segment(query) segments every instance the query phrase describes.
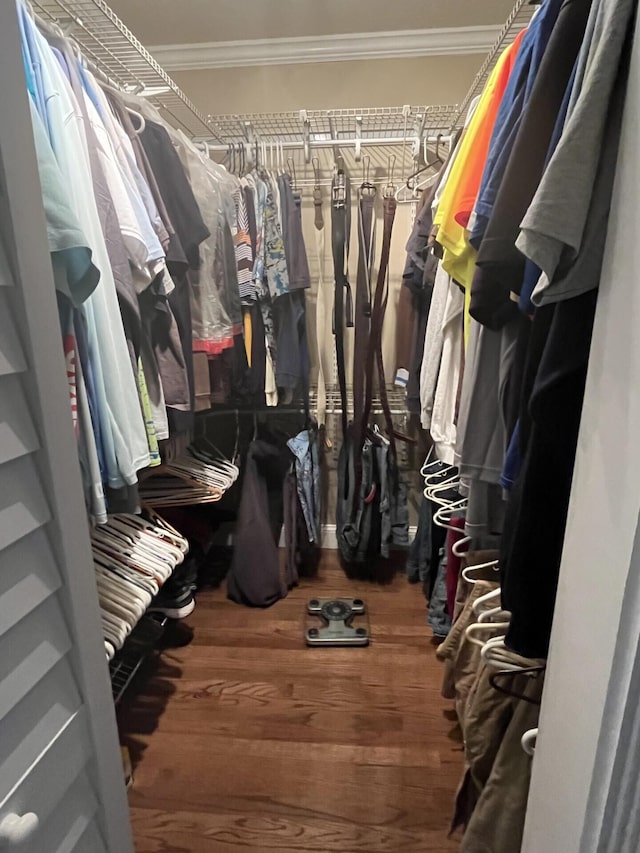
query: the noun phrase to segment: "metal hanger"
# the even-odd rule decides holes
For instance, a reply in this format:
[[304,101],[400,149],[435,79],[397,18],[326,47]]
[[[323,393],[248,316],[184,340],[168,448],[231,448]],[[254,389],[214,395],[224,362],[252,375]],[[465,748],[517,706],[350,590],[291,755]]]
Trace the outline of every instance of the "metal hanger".
[[541,665],[520,670],[516,672],[512,670],[501,670],[491,673],[489,680],[490,685],[496,690],[506,696],[519,700],[521,700],[533,705],[540,706],[541,702],[526,695],[509,688],[502,684],[501,680],[507,677],[513,680],[514,675],[524,675],[530,677],[537,677],[546,671],[546,666]]
[[287,161],[287,168],[291,177],[292,189],[295,193],[298,191],[296,174],[295,165],[293,157],[288,157],[286,163]]
[[395,165],[397,159],[395,154],[390,154],[388,158],[387,166],[388,178],[388,182],[385,187],[383,193],[385,198],[391,198],[395,196],[396,191],[396,187],[393,181]]
[[370,155],[364,155],[362,159],[363,169],[363,176],[362,183],[360,187],[360,196],[367,196],[371,197],[376,195],[377,190],[375,184],[371,183],[369,179],[370,175]]
[[440,143],[444,135],[438,132],[436,139],[435,157],[433,161],[429,162],[428,157],[428,140],[426,135],[423,142],[424,166],[418,174],[427,169],[443,165],[443,160],[440,154]]
[[[137,111],[130,107],[125,104],[125,108],[129,115],[134,118],[139,122],[139,127],[134,127],[135,132],[137,135],[141,134],[144,130],[146,126],[146,121],[142,113]],[[207,151],[208,154],[208,148]]]

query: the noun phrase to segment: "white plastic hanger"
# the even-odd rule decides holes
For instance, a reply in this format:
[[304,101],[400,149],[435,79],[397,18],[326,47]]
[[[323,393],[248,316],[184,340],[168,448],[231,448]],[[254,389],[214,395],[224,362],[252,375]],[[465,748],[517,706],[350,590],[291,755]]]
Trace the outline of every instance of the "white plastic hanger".
[[452,552],[456,557],[461,558],[465,554],[467,550],[467,546],[473,541],[473,537],[469,536],[465,536],[456,541],[452,546]]
[[480,623],[496,621],[497,622],[501,622],[510,621],[511,613],[508,611],[503,610],[501,606],[492,608],[483,612],[478,615],[478,622]]
[[484,609],[484,605],[494,601],[497,599],[499,600],[501,595],[501,589],[500,587],[487,593],[481,596],[474,601],[472,607],[474,614],[479,615]]
[[495,560],[484,563],[471,566],[466,566],[462,571],[462,575],[463,579],[473,584],[482,578],[472,576],[479,571],[485,572],[483,571],[489,568],[493,568],[498,575],[499,569],[499,560]]
[[533,728],[524,733],[521,739],[521,744],[522,748],[526,754],[533,757],[534,756],[539,728]]
[[475,638],[477,634],[489,633],[502,639],[510,625],[510,622],[482,623],[477,622],[470,625],[466,628],[465,633],[466,638],[472,643],[482,648],[486,646],[486,641],[481,639]]
[[436,526],[458,533],[462,532],[461,528],[450,524],[456,514],[464,515],[464,511],[467,507],[467,499],[463,498],[450,504],[443,504],[433,515],[433,522]]

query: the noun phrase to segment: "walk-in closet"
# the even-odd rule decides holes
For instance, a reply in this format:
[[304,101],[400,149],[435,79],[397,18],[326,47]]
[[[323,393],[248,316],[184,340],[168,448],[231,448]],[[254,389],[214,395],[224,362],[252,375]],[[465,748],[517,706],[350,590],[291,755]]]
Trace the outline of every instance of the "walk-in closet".
[[638,246],[640,43],[633,0],[450,0],[349,0],[4,0],[0,16],[0,850],[30,853],[399,853],[635,853],[640,848],[638,715],[640,447]]

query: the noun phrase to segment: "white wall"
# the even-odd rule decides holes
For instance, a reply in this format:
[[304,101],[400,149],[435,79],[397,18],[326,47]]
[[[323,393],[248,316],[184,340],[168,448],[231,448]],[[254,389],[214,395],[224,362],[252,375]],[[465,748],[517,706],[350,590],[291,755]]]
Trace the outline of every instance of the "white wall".
[[484,59],[484,55],[431,56],[415,58],[335,62],[295,65],[279,65],[195,71],[175,71],[172,76],[204,114],[262,113],[306,109],[321,109],[396,106],[404,104],[429,105],[458,103],[464,97]]

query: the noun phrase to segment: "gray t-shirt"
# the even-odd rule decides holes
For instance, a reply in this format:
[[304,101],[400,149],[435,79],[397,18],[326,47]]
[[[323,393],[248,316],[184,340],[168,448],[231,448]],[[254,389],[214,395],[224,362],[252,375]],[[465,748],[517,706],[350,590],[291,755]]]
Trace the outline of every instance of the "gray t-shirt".
[[505,431],[504,400],[506,386],[515,354],[515,347],[518,324],[517,320],[511,320],[500,330],[496,331],[483,326],[472,319],[465,361],[465,367],[458,418],[458,426],[455,464],[459,467],[460,476],[469,479],[498,485],[503,465],[507,439]]
[[624,50],[608,113],[604,138],[581,247],[577,257],[565,249],[551,283],[546,275],[542,275],[532,295],[532,302],[538,306],[544,305],[572,298],[598,287],[604,252],[611,201],[616,171],[626,92],[631,41],[629,39]]
[[546,287],[545,281],[552,282],[561,263],[567,269],[577,255],[583,243],[609,112],[609,104],[618,74],[619,64],[635,4],[630,0],[594,0],[581,53],[578,59],[576,84],[560,141],[548,165],[535,196],[522,222],[520,235],[516,244],[521,251],[541,268],[544,277],[539,288]]

